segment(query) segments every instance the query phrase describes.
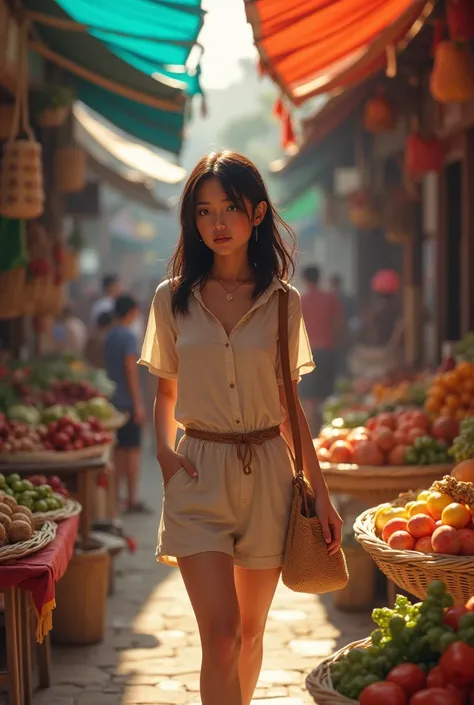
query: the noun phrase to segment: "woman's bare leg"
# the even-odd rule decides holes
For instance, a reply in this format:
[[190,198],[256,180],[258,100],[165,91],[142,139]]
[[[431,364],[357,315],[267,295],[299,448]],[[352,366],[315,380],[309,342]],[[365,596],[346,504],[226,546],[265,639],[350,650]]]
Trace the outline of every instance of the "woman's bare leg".
[[242,705],[249,705],[252,699],[261,668],[263,653],[263,639],[267,617],[279,579],[281,569],[255,570],[235,567],[235,582],[240,610],[241,622],[242,644],[239,666],[240,682],[242,697]]
[[233,557],[220,552],[207,552],[179,559],[179,567],[198,622],[202,648],[201,693],[202,705],[242,705],[238,668],[241,643],[240,614],[234,580],[234,564]]

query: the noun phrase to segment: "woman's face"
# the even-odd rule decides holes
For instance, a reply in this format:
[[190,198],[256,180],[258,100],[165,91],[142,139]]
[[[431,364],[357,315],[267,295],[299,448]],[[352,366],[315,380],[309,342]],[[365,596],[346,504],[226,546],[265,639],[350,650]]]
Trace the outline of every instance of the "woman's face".
[[205,180],[197,191],[195,220],[198,231],[204,243],[217,255],[224,256],[229,255],[247,246],[249,240],[253,232],[254,227],[259,225],[265,216],[267,206],[266,202],[261,202],[252,214],[252,204],[244,198],[246,212],[242,212],[228,197],[217,178],[211,178]]

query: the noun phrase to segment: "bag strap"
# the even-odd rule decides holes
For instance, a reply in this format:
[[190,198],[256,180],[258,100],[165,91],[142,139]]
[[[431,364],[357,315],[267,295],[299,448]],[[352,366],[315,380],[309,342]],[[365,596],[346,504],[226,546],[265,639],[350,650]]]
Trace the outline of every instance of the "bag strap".
[[289,351],[289,336],[288,331],[289,309],[289,287],[279,291],[278,314],[278,322],[280,355],[284,386],[288,412],[293,439],[295,460],[295,474],[296,478],[304,483],[302,444],[298,417],[296,400],[291,375],[291,369]]

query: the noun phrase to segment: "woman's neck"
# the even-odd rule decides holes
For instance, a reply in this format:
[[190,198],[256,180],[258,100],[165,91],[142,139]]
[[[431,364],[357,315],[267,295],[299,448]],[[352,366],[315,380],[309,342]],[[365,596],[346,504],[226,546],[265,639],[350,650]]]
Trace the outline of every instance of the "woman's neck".
[[237,281],[247,281],[253,279],[253,273],[248,261],[247,251],[246,250],[241,253],[237,252],[232,255],[224,256],[214,255],[213,265],[211,271],[211,276],[219,280],[232,282]]

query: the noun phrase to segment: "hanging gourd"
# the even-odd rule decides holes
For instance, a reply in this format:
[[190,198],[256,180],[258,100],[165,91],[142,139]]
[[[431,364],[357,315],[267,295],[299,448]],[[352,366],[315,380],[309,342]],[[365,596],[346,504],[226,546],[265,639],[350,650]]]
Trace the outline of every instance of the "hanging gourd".
[[450,39],[455,40],[469,41],[474,38],[474,4],[472,0],[447,0],[446,7],[446,18]]
[[44,200],[41,145],[35,139],[28,120],[28,86],[27,23],[21,27],[18,43],[19,51],[18,63],[19,74],[12,130],[10,136],[3,149],[3,156],[0,167],[0,214],[13,219],[30,219],[39,217],[43,211]]
[[70,146],[56,149],[54,153],[54,176],[56,186],[59,192],[65,194],[79,192],[85,187],[86,179],[87,160],[85,151],[77,146]]
[[435,50],[434,65],[430,80],[430,92],[434,99],[442,103],[459,102],[465,102],[474,98],[474,62],[467,43],[456,43],[446,40],[439,43]]
[[444,159],[443,146],[442,142],[435,138],[426,139],[421,137],[417,132],[412,132],[407,138],[405,144],[405,172],[407,176],[414,179],[418,179],[431,172],[439,172],[442,168]]
[[384,95],[380,94],[369,99],[366,103],[364,109],[363,123],[365,130],[371,133],[377,133],[390,131],[394,129],[396,125],[396,116],[393,107]]

